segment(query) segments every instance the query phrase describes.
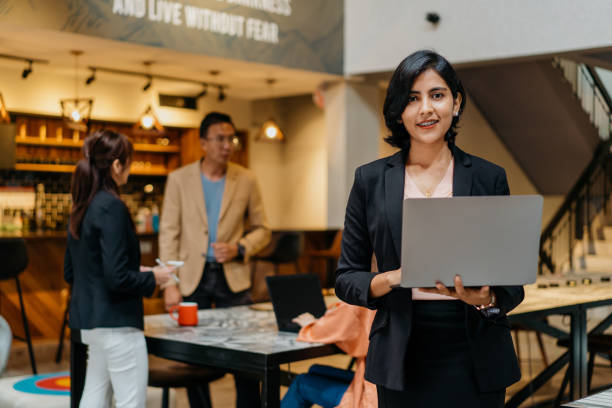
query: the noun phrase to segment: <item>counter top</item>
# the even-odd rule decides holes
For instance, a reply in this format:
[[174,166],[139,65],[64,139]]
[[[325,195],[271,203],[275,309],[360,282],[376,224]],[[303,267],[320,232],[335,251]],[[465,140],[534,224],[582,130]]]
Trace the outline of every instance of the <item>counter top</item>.
[[[65,240],[67,237],[67,232],[65,231],[0,231],[0,240],[4,239],[8,239],[21,238],[28,240],[45,239],[61,239]],[[141,238],[153,238],[157,236],[157,232],[146,232],[144,233],[137,233],[136,235]]]

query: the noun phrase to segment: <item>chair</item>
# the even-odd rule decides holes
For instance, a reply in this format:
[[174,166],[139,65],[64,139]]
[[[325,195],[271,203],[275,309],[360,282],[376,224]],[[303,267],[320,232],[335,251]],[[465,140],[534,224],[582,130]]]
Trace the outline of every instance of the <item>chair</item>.
[[186,387],[191,408],[212,408],[208,386],[209,382],[214,381],[224,376],[225,372],[212,368],[186,364],[149,355],[149,369],[148,386],[162,388],[162,408],[169,408],[169,388],[177,388]]
[[541,333],[537,331],[531,329],[524,326],[519,323],[511,323],[511,330],[514,331],[515,337],[515,343],[517,354],[517,356],[520,362],[521,355],[520,351],[519,332],[524,331],[528,336],[530,332],[534,332],[536,336],[536,339],[538,343],[540,354],[543,362],[546,367],[548,366],[548,360],[544,346]]
[[0,280],[6,280],[13,279],[15,280],[18,293],[24,330],[25,334],[25,338],[14,335],[14,337],[27,343],[30,359],[33,374],[37,374],[35,359],[31,339],[28,322],[24,305],[20,282],[17,276],[25,270],[28,264],[28,256],[24,239],[5,239],[0,241],[0,259],[2,259],[2,265],[0,265]]
[[341,252],[342,230],[338,230],[335,235],[332,243],[329,248],[320,250],[310,250],[307,254],[310,259],[311,265],[313,261],[326,261],[326,276],[325,283],[326,287],[331,288],[335,286],[335,269]]
[[58,345],[56,352],[55,361],[56,363],[60,363],[62,357],[66,328],[68,324],[69,311],[70,305],[71,291],[68,289],[63,289],[61,293],[62,297],[66,298],[62,324],[60,330]]
[[297,232],[278,232],[273,237],[271,242],[268,247],[258,254],[252,257],[253,261],[253,268],[256,269],[257,262],[262,261],[273,263],[274,267],[274,274],[278,275],[279,267],[278,269],[279,264],[293,263],[298,274],[301,273],[298,260],[302,252],[303,242],[303,235]]
[[0,376],[5,368],[7,363],[11,348],[12,337],[12,333],[10,327],[4,318],[0,315]]
[[[594,367],[595,356],[599,353],[608,355],[612,367],[612,334],[589,334],[587,340],[587,350],[589,354],[589,359],[587,365],[587,394],[589,394],[591,389],[591,384]],[[569,382],[570,367],[568,366],[565,374],[558,394],[554,406],[559,406],[566,388]],[[569,348],[570,346],[570,342],[569,338],[562,338],[557,343],[558,346]]]

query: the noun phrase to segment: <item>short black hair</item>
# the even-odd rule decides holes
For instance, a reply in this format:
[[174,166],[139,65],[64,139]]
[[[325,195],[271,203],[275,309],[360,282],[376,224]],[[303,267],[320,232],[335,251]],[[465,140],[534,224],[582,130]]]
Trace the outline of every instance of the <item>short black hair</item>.
[[199,134],[200,138],[205,139],[207,135],[208,129],[213,125],[220,123],[228,123],[232,125],[235,129],[234,123],[229,115],[222,113],[213,111],[207,114],[202,121],[200,125]]
[[453,98],[457,98],[458,93],[462,95],[458,116],[453,116],[451,125],[445,136],[449,146],[453,144],[457,135],[456,127],[465,106],[466,98],[464,89],[452,65],[442,56],[431,50],[419,50],[406,57],[397,67],[389,83],[383,108],[385,123],[391,134],[384,140],[391,145],[407,151],[410,147],[410,136],[401,120],[401,116],[406,107],[414,81],[423,72],[432,69],[442,77],[450,88]]

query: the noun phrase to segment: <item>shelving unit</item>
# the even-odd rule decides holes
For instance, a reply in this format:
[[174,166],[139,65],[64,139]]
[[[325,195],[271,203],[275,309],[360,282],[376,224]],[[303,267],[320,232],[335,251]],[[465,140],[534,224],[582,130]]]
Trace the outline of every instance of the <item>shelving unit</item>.
[[[57,164],[21,163],[16,163],[15,170],[26,171],[54,172],[57,173],[73,173],[75,165]],[[152,166],[138,167],[131,166],[130,174],[135,175],[158,176],[163,176],[167,175],[169,171],[164,166],[156,165],[150,165]]]
[[[83,140],[76,141],[68,140],[46,139],[42,140],[36,137],[30,136],[22,137],[16,136],[16,145],[37,146],[52,147],[56,147],[76,149],[81,149],[83,145]],[[180,147],[175,145],[170,145],[166,146],[157,144],[147,143],[133,143],[134,151],[140,152],[159,153],[180,153]]]
[[[61,118],[17,113],[13,115],[16,121],[17,133],[15,137],[17,161],[14,169],[22,171],[34,171],[60,173],[68,173],[73,172],[75,164],[82,158],[82,150],[85,133],[76,132],[68,127]],[[91,121],[89,125],[89,132],[104,128],[123,133],[133,142],[134,152],[131,175],[164,176],[182,165],[181,144],[185,135],[193,133],[192,129],[166,128],[164,132],[146,131],[136,128],[130,123]]]
[[[49,172],[54,173],[72,173],[75,165],[82,157],[83,140],[87,134],[78,133],[71,129],[58,117],[11,112],[11,116],[15,119],[17,131],[15,137],[17,162],[14,169],[21,171]],[[180,128],[166,127],[164,132],[148,131],[135,128],[133,123],[108,122],[91,120],[89,126],[89,132],[104,128],[123,133],[133,142],[134,152],[131,175],[164,176],[179,167],[199,159],[202,155],[198,130],[191,128]],[[241,148],[229,159],[248,168],[248,135],[246,131],[237,130]]]

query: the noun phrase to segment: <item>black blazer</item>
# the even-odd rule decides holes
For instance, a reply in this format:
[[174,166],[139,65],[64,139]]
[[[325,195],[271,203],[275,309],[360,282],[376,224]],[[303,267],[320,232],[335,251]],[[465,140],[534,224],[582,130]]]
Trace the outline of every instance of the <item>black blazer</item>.
[[73,329],[89,329],[107,327],[132,327],[143,329],[143,309],[142,296],[149,296],[153,293],[156,283],[152,272],[140,272],[140,255],[139,242],[135,234],[127,207],[119,198],[105,191],[99,191],[90,204],[83,219],[80,231],[80,239],[75,239],[69,232],[64,265],[64,278],[72,287],[69,316],[69,326]]
[[[362,166],[356,170],[354,182],[347,205],[340,258],[338,265],[335,289],[339,298],[349,303],[377,310],[371,329],[365,377],[368,381],[396,390],[405,389],[407,375],[405,364],[411,328],[412,296],[410,289],[396,288],[385,296],[375,299],[369,297],[370,282],[376,274],[371,272],[371,255],[375,254],[379,271],[388,271],[400,268],[402,211],[405,171],[405,152],[399,152],[393,155]],[[520,379],[520,372],[510,333],[510,326],[505,314],[520,303],[524,297],[523,286],[511,287],[493,287],[502,313],[496,317],[486,318],[472,306],[465,304],[466,327],[477,384],[481,392],[500,390]],[[505,171],[500,167],[452,147],[454,159],[453,196],[508,195],[509,191]]]

